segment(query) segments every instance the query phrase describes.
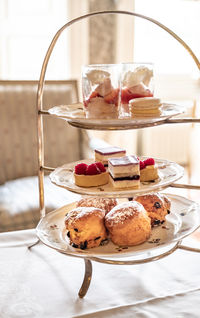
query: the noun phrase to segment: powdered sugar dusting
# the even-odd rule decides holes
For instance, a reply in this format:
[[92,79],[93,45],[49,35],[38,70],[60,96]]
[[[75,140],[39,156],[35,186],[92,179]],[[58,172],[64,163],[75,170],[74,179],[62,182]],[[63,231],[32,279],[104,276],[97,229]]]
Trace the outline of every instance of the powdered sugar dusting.
[[77,202],[77,207],[93,207],[104,210],[105,212],[106,213],[107,213],[113,208],[117,205],[117,203],[116,199],[107,198],[89,197],[88,198],[84,198]]
[[76,208],[72,210],[67,214],[65,218],[65,222],[69,223],[73,222],[78,219],[87,217],[92,214],[96,214],[94,215],[100,218],[103,218],[106,212],[98,208],[90,207],[78,207]]
[[122,224],[128,219],[131,217],[138,217],[140,213],[144,214],[145,216],[146,212],[143,207],[139,202],[133,201],[131,202],[125,202],[118,205],[114,208],[107,214],[105,218],[106,220],[111,226],[115,224]]

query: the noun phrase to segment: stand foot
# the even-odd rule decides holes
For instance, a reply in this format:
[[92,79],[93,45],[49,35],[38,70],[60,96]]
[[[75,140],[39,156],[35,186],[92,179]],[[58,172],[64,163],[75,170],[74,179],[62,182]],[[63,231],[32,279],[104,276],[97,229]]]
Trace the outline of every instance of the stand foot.
[[27,246],[28,249],[30,249],[41,242],[40,241],[38,238],[37,241],[36,241],[30,245]]
[[83,282],[78,294],[80,298],[83,298],[86,294],[90,285],[91,280],[92,276],[92,264],[90,260],[86,259],[84,259],[85,265],[85,273]]

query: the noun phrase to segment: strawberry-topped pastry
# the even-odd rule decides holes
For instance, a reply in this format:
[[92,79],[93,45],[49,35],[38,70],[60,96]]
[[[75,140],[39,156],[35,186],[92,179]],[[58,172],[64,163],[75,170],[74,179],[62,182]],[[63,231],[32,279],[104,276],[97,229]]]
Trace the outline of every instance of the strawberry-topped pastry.
[[[153,76],[153,71],[148,68],[149,67],[143,66],[139,66],[132,71],[130,70],[125,73],[123,77],[122,83],[121,96],[121,100],[122,110],[124,114],[129,114],[129,101],[134,99],[137,98],[149,97],[153,97],[153,92],[150,88],[150,83]],[[131,69],[132,65],[133,64],[129,64],[129,68]]]
[[159,178],[157,165],[156,164],[154,159],[152,158],[148,158],[144,160],[140,160],[140,181],[142,182],[149,181],[153,181]]
[[95,162],[90,164],[82,163],[77,164],[74,169],[74,175],[75,183],[77,186],[84,187],[90,187],[103,185],[108,183],[109,179],[109,175],[104,166],[101,162]]
[[118,82],[118,78],[119,74],[117,72],[117,65],[110,65],[110,68],[114,69],[114,75],[110,72],[101,69],[95,68],[89,71],[84,73],[83,80],[83,100],[87,118],[100,119],[110,119],[114,118],[114,119],[118,118],[119,113],[118,108],[119,93]]

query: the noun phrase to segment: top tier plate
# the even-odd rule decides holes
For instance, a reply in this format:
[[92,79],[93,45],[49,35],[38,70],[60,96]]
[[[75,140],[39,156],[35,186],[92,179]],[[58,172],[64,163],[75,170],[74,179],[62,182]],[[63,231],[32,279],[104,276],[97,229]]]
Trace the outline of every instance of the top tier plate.
[[164,103],[162,108],[162,112],[159,117],[139,118],[133,118],[127,117],[116,119],[90,119],[86,118],[82,102],[77,104],[65,105],[55,106],[48,110],[49,113],[65,120],[69,122],[73,126],[80,128],[98,130],[122,130],[135,129],[154,126],[160,125],[164,123],[168,119],[172,117],[184,113],[184,107],[177,105]]

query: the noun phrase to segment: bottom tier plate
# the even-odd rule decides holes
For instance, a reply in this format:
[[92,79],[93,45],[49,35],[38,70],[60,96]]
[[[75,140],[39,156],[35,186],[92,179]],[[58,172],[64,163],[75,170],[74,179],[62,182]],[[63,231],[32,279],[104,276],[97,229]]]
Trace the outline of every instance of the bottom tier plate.
[[69,242],[64,224],[64,220],[65,214],[75,207],[76,203],[75,202],[67,205],[61,208],[51,212],[41,219],[36,229],[37,235],[42,242],[48,246],[63,253],[77,257],[110,259],[117,260],[124,257],[134,259],[147,259],[166,252],[174,247],[177,243],[197,229],[200,225],[200,205],[190,200],[180,196],[168,194],[165,194],[171,199],[171,213],[166,218],[166,222],[162,225],[153,228],[150,238],[144,243],[136,246],[128,247],[122,247],[115,245],[110,241],[106,245],[94,248],[83,250],[72,247]]

